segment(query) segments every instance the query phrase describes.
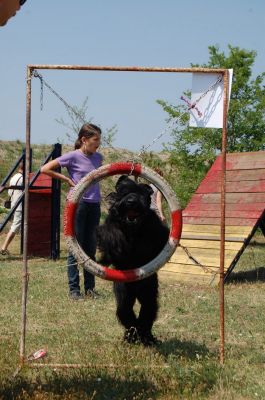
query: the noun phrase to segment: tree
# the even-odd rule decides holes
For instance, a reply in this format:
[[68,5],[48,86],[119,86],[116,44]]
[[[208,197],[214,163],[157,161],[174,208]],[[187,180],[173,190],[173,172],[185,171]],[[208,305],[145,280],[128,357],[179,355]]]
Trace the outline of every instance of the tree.
[[[265,72],[252,79],[252,69],[257,53],[229,45],[227,55],[219,50],[218,46],[209,46],[209,59],[208,63],[200,66],[207,68],[233,68],[234,72],[231,96],[228,115],[227,138],[227,152],[235,152],[254,151],[265,150],[265,120],[264,116],[265,106],[265,89],[264,84]],[[178,173],[177,181],[173,185],[182,205],[184,207],[218,154],[221,150],[221,137],[222,133],[220,129],[198,128],[192,128],[188,126],[189,118],[185,105],[172,106],[161,99],[157,101],[168,115],[168,122],[172,122],[175,117],[179,119],[178,127],[172,130],[171,135],[173,141],[166,146],[170,153],[170,161]],[[190,92],[186,91],[184,95],[189,96]],[[200,65],[191,65],[195,67]]]
[[[70,142],[75,142],[79,131],[82,125],[86,122],[93,122],[91,117],[87,117],[88,111],[88,97],[86,97],[80,107],[76,106],[66,107],[66,109],[70,122],[66,122],[63,118],[56,119],[57,122],[67,128],[68,132],[66,132],[66,136]],[[117,132],[117,126],[115,125],[106,129],[102,138],[102,146],[108,146],[112,147],[113,142],[115,136]]]

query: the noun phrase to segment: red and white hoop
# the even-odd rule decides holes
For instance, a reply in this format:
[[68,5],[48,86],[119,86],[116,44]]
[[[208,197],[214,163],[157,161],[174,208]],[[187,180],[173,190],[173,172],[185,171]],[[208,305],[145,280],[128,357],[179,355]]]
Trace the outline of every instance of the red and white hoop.
[[[102,166],[86,175],[74,188],[69,197],[69,200],[66,205],[64,217],[64,233],[68,250],[84,268],[93,274],[107,280],[130,282],[144,279],[158,270],[167,262],[174,252],[179,242],[182,228],[182,213],[178,202],[174,193],[165,180],[158,174],[146,166],[129,162],[119,162]],[[101,180],[109,176],[118,175],[121,174],[131,174],[135,176],[140,176],[156,186],[161,191],[168,203],[171,214],[171,227],[168,241],[160,254],[151,261],[139,268],[127,270],[115,270],[99,264],[89,258],[79,244],[75,236],[74,224],[77,207],[81,198],[84,193],[92,184]]]

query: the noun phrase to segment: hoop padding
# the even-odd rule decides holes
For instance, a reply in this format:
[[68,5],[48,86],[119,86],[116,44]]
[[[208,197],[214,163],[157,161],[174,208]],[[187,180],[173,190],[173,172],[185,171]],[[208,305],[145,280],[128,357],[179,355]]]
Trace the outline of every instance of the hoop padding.
[[[162,267],[170,258],[174,252],[180,240],[182,227],[182,213],[177,199],[173,191],[164,179],[158,174],[149,168],[140,164],[136,164],[129,162],[122,162],[105,165],[91,172],[81,179],[77,185],[73,188],[66,205],[64,217],[64,234],[69,252],[73,254],[79,264],[84,268],[93,274],[107,280],[129,282],[140,280],[149,276]],[[171,227],[168,241],[158,256],[148,263],[139,268],[126,270],[116,270],[99,264],[88,257],[77,241],[75,234],[74,224],[76,211],[80,200],[85,192],[91,185],[96,183],[107,177],[120,174],[131,174],[135,176],[140,176],[156,186],[163,194],[169,206],[171,214]]]

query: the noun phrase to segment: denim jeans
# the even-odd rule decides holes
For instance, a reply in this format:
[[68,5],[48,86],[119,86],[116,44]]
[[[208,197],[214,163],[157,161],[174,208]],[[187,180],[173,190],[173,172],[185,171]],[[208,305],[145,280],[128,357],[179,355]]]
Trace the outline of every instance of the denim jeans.
[[[96,228],[99,224],[100,216],[100,203],[89,203],[81,200],[78,207],[76,212],[75,225],[75,229],[76,237],[80,245],[85,252],[88,256],[95,260],[96,246]],[[69,288],[70,292],[80,292],[79,275],[79,271],[77,267],[76,260],[73,255],[69,253],[67,261],[68,275],[68,280]],[[95,285],[95,279],[94,275],[87,271],[88,270],[83,269],[84,281],[84,287],[85,291],[94,289]]]

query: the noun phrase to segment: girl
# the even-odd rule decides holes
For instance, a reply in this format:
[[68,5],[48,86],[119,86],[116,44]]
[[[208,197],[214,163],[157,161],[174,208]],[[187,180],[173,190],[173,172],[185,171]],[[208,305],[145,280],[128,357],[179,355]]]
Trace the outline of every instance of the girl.
[[[47,163],[41,168],[41,172],[55,178],[66,182],[72,188],[88,173],[102,165],[102,155],[97,152],[101,139],[101,129],[95,125],[90,123],[86,123],[81,128],[75,143],[75,150],[67,153]],[[79,243],[89,257],[95,260],[96,244],[96,237],[95,232],[100,220],[100,191],[99,184],[95,182],[84,194],[79,204],[76,214],[75,227],[76,237]],[[80,291],[79,278],[79,273],[75,258],[69,253],[67,263],[68,273],[69,295],[71,299],[76,300],[84,299]],[[84,285],[85,295],[95,298],[95,276],[84,269]],[[68,171],[69,177],[61,173],[56,171],[59,167],[66,167]]]

